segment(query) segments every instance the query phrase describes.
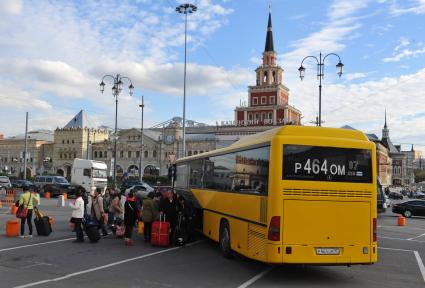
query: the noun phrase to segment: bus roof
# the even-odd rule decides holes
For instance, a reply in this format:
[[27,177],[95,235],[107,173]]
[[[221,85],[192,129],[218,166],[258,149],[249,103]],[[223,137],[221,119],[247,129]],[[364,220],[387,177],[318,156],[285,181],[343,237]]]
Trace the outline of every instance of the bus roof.
[[227,147],[214,150],[200,154],[179,159],[178,162],[192,159],[201,158],[212,155],[228,152],[232,150],[237,150],[240,148],[252,146],[257,146],[263,144],[269,144],[274,136],[288,136],[309,137],[334,138],[339,138],[363,141],[369,141],[363,132],[356,130],[324,127],[308,126],[303,126],[287,125],[280,127],[274,128],[263,132],[247,136],[246,136]]

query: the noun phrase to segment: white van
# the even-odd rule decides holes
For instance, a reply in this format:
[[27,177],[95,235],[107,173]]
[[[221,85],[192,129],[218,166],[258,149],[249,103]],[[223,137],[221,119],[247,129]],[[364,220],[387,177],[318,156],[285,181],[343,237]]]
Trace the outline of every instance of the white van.
[[105,162],[99,161],[82,159],[76,158],[74,160],[71,172],[71,184],[77,187],[82,187],[85,191],[90,193],[94,188],[102,188],[102,195],[106,189],[107,185],[107,166]]

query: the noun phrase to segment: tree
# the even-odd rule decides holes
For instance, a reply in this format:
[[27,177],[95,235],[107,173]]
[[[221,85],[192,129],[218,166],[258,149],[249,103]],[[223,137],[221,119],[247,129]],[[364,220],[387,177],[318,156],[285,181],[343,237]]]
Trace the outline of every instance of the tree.
[[414,171],[415,179],[415,183],[419,183],[420,182],[425,181],[425,171],[424,171],[420,169],[415,169]]

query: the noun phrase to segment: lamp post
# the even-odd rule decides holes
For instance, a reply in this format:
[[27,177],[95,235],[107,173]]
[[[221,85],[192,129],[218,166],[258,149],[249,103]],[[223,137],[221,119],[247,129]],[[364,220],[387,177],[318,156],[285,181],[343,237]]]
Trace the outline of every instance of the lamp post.
[[305,75],[305,67],[303,67],[303,63],[306,59],[310,58],[314,58],[316,60],[317,64],[317,76],[319,80],[319,114],[317,124],[317,126],[321,126],[322,121],[321,120],[321,96],[322,84],[322,80],[324,77],[324,62],[327,57],[331,55],[338,57],[339,61],[337,65],[336,66],[337,70],[337,74],[340,78],[343,73],[343,68],[344,64],[342,64],[340,57],[340,56],[334,53],[330,53],[326,55],[325,55],[322,60],[322,53],[320,52],[319,56],[319,60],[316,56],[307,56],[302,60],[301,65],[298,69],[300,73],[300,77],[301,81],[302,81]]
[[183,147],[182,157],[185,157],[186,151],[186,146],[185,139],[186,141],[185,133],[186,117],[185,113],[186,103],[186,73],[187,51],[187,14],[189,14],[193,13],[197,11],[197,6],[196,6],[192,4],[186,3],[180,5],[176,7],[176,12],[185,14],[185,39],[184,60],[184,87],[183,108],[183,142],[182,149]]
[[143,168],[143,160],[144,154],[143,156],[144,150],[143,152],[144,142],[144,102],[144,98],[142,95],[142,104],[138,105],[141,109],[141,146],[140,157],[139,174],[139,178],[142,183],[144,171]]
[[116,164],[117,154],[117,126],[118,104],[118,97],[121,91],[122,91],[122,87],[124,83],[123,80],[127,80],[130,84],[128,87],[130,96],[134,95],[133,94],[134,87],[130,78],[118,74],[114,76],[107,74],[108,75],[104,75],[100,84],[100,90],[103,95],[105,85],[104,81],[106,78],[110,78],[113,80],[112,93],[115,98],[115,125],[114,140],[113,171],[113,183],[115,190],[116,188],[116,168],[117,162]]

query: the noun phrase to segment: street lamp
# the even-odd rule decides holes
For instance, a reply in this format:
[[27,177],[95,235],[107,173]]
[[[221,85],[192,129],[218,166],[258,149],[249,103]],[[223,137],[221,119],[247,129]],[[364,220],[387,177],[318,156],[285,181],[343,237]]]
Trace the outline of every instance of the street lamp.
[[182,157],[185,157],[186,153],[185,132],[186,117],[185,113],[186,103],[186,73],[187,51],[187,14],[189,14],[193,13],[197,11],[197,6],[196,6],[192,4],[186,3],[180,5],[176,7],[176,12],[185,14],[185,39],[184,60],[184,88],[183,109],[183,148]]
[[142,114],[141,115],[141,144],[140,159],[139,172],[139,176],[141,183],[143,179],[144,170],[143,167],[143,160],[144,154],[143,156],[144,150],[143,152],[144,142],[144,119],[144,98],[142,95],[142,104],[138,105],[141,109]]
[[313,56],[308,56],[306,57],[302,60],[301,65],[298,69],[300,74],[300,76],[301,82],[305,76],[305,72],[306,68],[304,67],[303,66],[303,62],[308,58],[313,58],[316,60],[317,64],[317,76],[319,80],[319,117],[317,122],[317,126],[321,126],[322,121],[321,120],[321,96],[322,84],[322,80],[324,77],[324,62],[327,57],[331,55],[338,57],[339,61],[337,65],[336,64],[337,74],[340,78],[343,73],[343,68],[344,64],[342,64],[340,57],[340,56],[334,53],[330,53],[326,55],[325,55],[322,60],[322,53],[320,52],[319,56],[319,60],[317,57]]
[[110,75],[106,74],[108,75],[104,75],[100,84],[100,90],[103,94],[105,86],[104,82],[105,78],[111,78],[113,81],[112,93],[115,98],[115,121],[114,144],[113,167],[113,183],[115,190],[116,188],[116,168],[117,162],[116,164],[117,154],[117,123],[118,101],[118,97],[121,91],[122,91],[122,87],[124,83],[123,80],[127,80],[130,84],[128,87],[130,96],[132,96],[133,95],[134,87],[130,78],[122,76],[119,73],[115,76]]

